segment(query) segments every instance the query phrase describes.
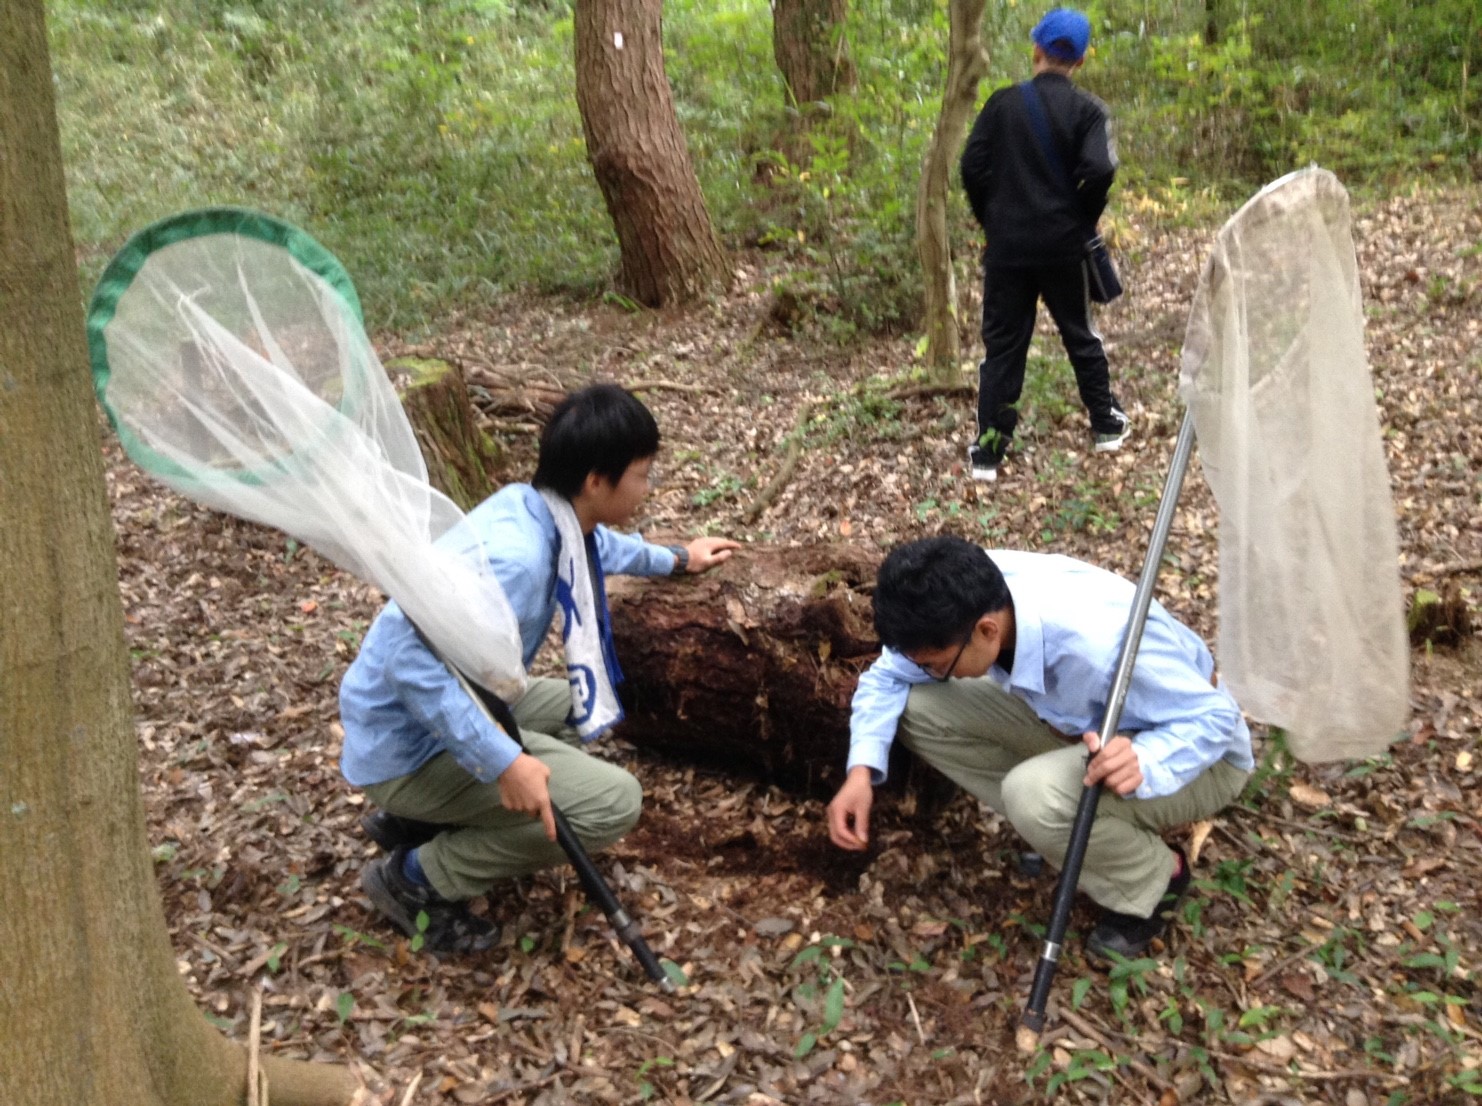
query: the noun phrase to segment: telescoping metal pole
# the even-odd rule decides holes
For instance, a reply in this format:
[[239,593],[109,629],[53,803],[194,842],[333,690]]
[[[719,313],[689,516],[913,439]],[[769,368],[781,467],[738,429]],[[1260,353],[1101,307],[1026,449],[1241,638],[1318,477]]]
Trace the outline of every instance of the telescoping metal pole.
[[[639,924],[625,910],[598,870],[563,814],[553,802],[551,808],[557,834],[557,842],[569,859],[588,898],[602,910],[620,939],[628,946],[648,977],[666,993],[674,993],[675,986],[642,934]],[[523,749],[519,727],[508,704],[488,690],[471,680],[439,651],[419,628],[417,632],[424,645],[442,662],[488,719],[499,726]]]
[[[1103,748],[1116,734],[1131,679],[1164,550],[1194,442],[1193,412],[1187,410],[1178,434],[1140,577],[1135,592],[1104,719],[1099,734],[1099,748]],[[1026,1008],[1020,1024],[1031,1033],[1031,1039],[1020,1043],[1032,1046],[1044,1027],[1046,1006],[1068,924],[1074,896],[1103,786],[1099,783],[1083,789],[1072,827],[1071,836],[1058,881],[1043,950],[1036,967]]]

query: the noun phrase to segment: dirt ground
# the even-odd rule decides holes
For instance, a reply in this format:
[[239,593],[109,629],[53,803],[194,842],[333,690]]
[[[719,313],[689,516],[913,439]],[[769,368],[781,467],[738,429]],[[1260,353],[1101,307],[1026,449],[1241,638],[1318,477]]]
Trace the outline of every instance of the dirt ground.
[[[1482,1095],[1482,810],[1478,640],[1414,649],[1409,729],[1386,755],[1362,763],[1295,766],[1258,731],[1262,767],[1243,800],[1198,834],[1197,888],[1156,958],[1100,974],[1081,958],[1091,908],[1077,908],[1041,1051],[1024,1056],[1012,1045],[1054,883],[1019,871],[1013,830],[963,796],[932,819],[886,803],[868,857],[847,856],[828,845],[821,804],[756,780],[651,757],[618,742],[604,750],[640,777],[647,796],[640,826],[599,862],[651,940],[687,981],[673,997],[653,989],[561,870],[496,889],[486,906],[504,932],[491,954],[462,960],[417,955],[370,911],[356,877],[375,850],[356,829],[363,799],[338,777],[337,683],[382,597],[282,535],[209,513],[148,482],[105,433],[151,837],[181,969],[214,1022],[245,1039],[253,989],[264,993],[263,1047],[288,1055],[353,1063],[386,1103],[1002,1103],[1011,1101],[1406,1104],[1469,1103]],[[975,485],[963,470],[973,393],[882,399],[915,368],[910,338],[833,345],[809,319],[777,318],[767,255],[742,256],[733,292],[691,312],[630,314],[612,306],[526,298],[499,302],[416,348],[385,339],[381,354],[438,353],[523,372],[640,381],[664,433],[660,480],[639,529],[787,543],[845,540],[885,545],[947,531],[990,545],[1069,553],[1136,575],[1180,416],[1174,383],[1187,306],[1214,227],[1136,228],[1138,236],[1123,258],[1130,295],[1100,316],[1119,393],[1135,422],[1126,450],[1095,457],[1068,367],[1044,319],[1033,353],[1020,449],[996,485]],[[1399,517],[1403,590],[1454,594],[1475,619],[1482,568],[1482,208],[1478,191],[1394,198],[1360,210],[1356,222],[1372,364]],[[1212,642],[1216,633],[1217,511],[1196,470],[1180,503],[1159,596]],[[766,510],[747,515],[797,437],[804,443],[795,472]],[[513,432],[503,479],[528,477],[535,439]]]

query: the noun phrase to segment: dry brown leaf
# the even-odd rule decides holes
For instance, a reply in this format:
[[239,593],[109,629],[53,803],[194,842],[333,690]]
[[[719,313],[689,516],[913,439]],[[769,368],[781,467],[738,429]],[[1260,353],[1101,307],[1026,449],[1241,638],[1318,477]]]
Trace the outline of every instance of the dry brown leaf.
[[1296,780],[1289,787],[1289,796],[1298,805],[1311,810],[1323,809],[1332,805],[1332,798],[1326,793],[1320,789]]

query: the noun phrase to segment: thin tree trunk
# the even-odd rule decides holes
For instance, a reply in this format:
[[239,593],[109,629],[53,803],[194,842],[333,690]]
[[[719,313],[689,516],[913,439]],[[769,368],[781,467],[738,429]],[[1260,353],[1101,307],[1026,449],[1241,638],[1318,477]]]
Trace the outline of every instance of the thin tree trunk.
[[674,108],[662,54],[662,0],[577,0],[575,7],[575,57],[577,101],[582,118],[588,156],[618,236],[621,256],[620,289],[647,306],[658,306],[695,299],[726,281],[730,265],[713,229]]
[[[246,1055],[215,1032],[196,1009],[177,970],[147,846],[115,564],[67,214],[41,0],[9,0],[0,6],[0,298],[5,316],[0,329],[0,811],[5,826],[0,856],[0,1047],[5,1106],[226,1106],[244,1100]],[[271,1061],[268,1066],[274,1104],[347,1103],[356,1085],[345,1069]]]
[[918,193],[917,241],[925,282],[926,364],[931,380],[943,384],[955,384],[960,376],[956,286],[946,214],[948,195],[957,158],[976,104],[977,86],[987,71],[987,58],[981,43],[980,26],[986,0],[950,0],[950,39],[948,71],[938,123],[924,160]]
[[847,10],[847,0],[773,0],[773,40],[774,58],[783,78],[789,106],[803,112],[807,105],[822,101],[838,93],[851,91],[855,87],[856,73],[843,31]]

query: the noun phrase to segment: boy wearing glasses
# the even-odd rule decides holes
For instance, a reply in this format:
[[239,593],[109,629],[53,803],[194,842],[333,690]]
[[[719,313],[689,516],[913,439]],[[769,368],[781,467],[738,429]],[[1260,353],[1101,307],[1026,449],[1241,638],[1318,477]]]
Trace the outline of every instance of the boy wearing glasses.
[[851,851],[866,849],[873,787],[885,779],[889,747],[897,733],[911,750],[1007,819],[1034,850],[1060,865],[1083,786],[1105,783],[1078,886],[1103,908],[1085,947],[1097,959],[1139,956],[1160,936],[1191,878],[1183,851],[1164,844],[1161,831],[1214,814],[1238,796],[1253,765],[1248,727],[1232,697],[1215,683],[1213,660],[1205,644],[1155,601],[1149,612],[1117,734],[1098,754],[1098,735],[1135,590],[1130,581],[1064,556],[982,549],[957,537],[943,536],[900,545],[880,567],[873,604],[883,654],[861,677],[853,701],[847,778],[827,809],[833,843]]

